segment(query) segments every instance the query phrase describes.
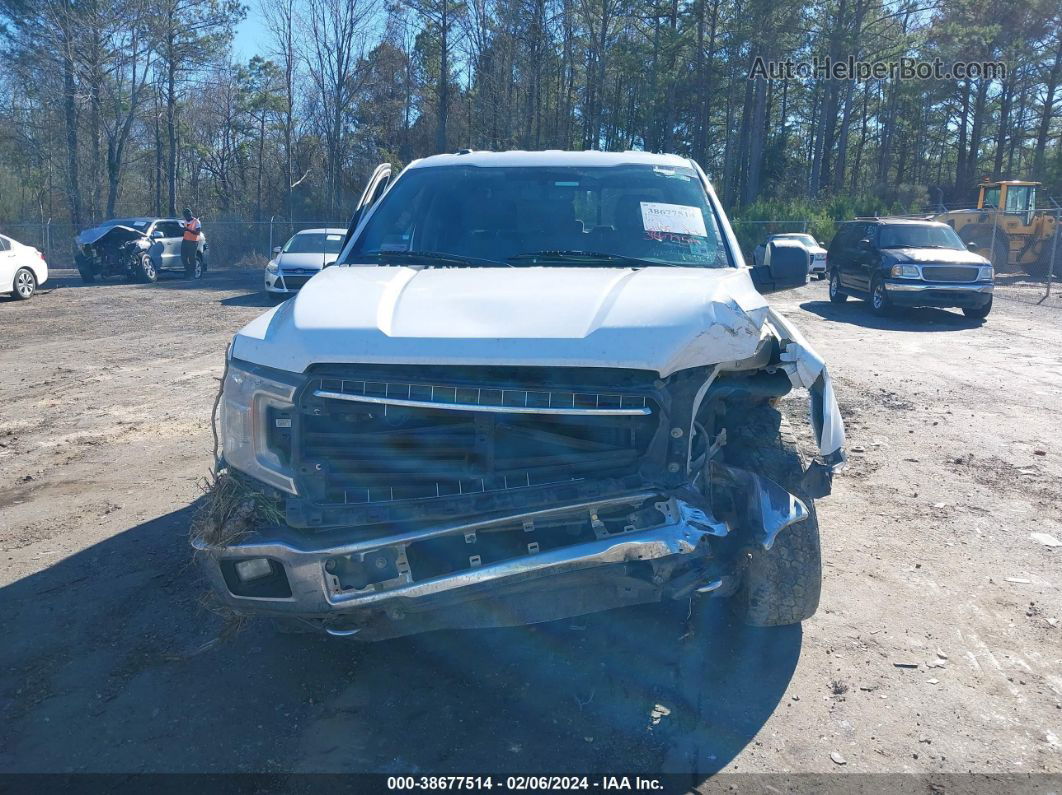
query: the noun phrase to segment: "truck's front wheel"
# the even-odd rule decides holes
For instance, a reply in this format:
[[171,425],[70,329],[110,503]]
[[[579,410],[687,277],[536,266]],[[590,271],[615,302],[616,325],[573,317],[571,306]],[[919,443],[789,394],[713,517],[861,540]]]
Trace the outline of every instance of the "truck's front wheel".
[[775,626],[799,623],[813,615],[819,603],[821,586],[821,564],[819,532],[814,502],[801,488],[804,462],[788,422],[772,407],[763,406],[753,410],[725,448],[728,462],[773,480],[803,501],[809,512],[808,518],[782,530],[769,551],[756,547],[745,573],[741,589],[736,595],[736,606],[745,622],[755,626]]

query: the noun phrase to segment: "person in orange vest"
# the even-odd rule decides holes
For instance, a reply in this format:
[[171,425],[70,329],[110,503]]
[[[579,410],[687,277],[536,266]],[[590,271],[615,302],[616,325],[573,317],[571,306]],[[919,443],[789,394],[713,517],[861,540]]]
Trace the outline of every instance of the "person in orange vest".
[[196,260],[201,232],[201,224],[198,218],[194,217],[190,208],[186,207],[183,211],[184,229],[181,250],[181,254],[186,274],[190,278],[194,276],[196,268]]

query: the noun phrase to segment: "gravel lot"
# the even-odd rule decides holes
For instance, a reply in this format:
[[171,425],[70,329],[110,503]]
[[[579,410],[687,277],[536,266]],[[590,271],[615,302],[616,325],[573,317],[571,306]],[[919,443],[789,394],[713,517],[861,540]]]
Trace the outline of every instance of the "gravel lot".
[[370,645],[334,638],[280,635],[255,622],[221,638],[222,621],[199,606],[203,586],[190,562],[186,532],[212,452],[208,415],[230,335],[266,307],[258,272],[213,272],[205,282],[81,286],[71,272],[58,271],[49,291],[24,304],[0,300],[0,671],[0,771],[376,771],[400,773],[551,772],[1062,772],[1062,547],[1049,545],[1062,537],[1062,301],[1036,305],[1036,285],[1007,285],[984,326],[951,311],[919,310],[880,321],[859,302],[830,305],[823,281],[774,298],[829,361],[849,431],[850,466],[820,506],[825,578],[821,611],[803,626],[767,631],[732,626],[716,602],[700,605],[687,623],[687,604],[635,608],[529,628],[440,633]]

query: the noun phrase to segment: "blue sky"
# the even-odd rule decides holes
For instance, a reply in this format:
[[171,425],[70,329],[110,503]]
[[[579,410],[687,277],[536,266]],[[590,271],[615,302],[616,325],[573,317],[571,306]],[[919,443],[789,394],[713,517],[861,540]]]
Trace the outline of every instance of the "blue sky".
[[266,55],[268,32],[259,15],[252,6],[244,20],[237,28],[233,44],[233,58],[236,62],[244,63],[255,55]]

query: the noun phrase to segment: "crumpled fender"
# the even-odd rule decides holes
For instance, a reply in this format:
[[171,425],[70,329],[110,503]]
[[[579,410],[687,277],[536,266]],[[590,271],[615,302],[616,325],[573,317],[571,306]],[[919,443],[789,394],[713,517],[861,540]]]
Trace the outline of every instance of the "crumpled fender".
[[844,446],[845,436],[844,425],[828,371],[822,358],[811,346],[799,331],[771,307],[768,311],[768,320],[780,339],[782,368],[788,376],[793,386],[808,389],[810,397],[810,418],[820,453],[827,464],[834,468],[845,460]]

